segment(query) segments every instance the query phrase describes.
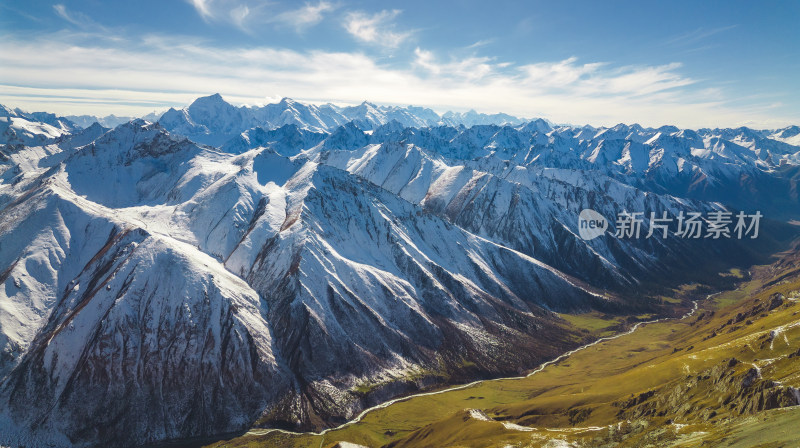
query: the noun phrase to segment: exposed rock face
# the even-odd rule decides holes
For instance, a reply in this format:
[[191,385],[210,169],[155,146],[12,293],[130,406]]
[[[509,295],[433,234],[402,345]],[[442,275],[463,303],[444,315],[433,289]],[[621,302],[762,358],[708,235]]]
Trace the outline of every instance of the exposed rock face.
[[21,361],[4,380],[3,394],[10,412],[20,424],[66,435],[75,444],[127,445],[181,438],[188,435],[205,436],[242,428],[256,418],[289,388],[273,355],[271,333],[261,317],[259,298],[242,281],[223,271],[210,272],[166,242],[144,232],[113,229],[108,241],[59,298],[44,327],[40,329]]
[[[651,390],[632,398],[614,404],[620,408],[617,416],[621,419],[637,419],[645,417],[663,417],[678,418],[681,422],[704,421],[712,418],[718,414],[714,409],[721,406],[738,415],[751,415],[764,410],[800,405],[800,399],[795,388],[784,386],[774,381],[762,378],[761,373],[756,367],[748,368],[734,358],[728,361],[694,375],[689,376],[684,380],[675,382],[659,390]],[[703,403],[709,404],[709,408],[703,409]]]

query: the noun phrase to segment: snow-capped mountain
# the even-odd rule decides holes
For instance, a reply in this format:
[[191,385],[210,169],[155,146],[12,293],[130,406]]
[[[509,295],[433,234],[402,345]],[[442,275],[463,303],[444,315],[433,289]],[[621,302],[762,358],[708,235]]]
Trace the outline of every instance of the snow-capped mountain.
[[18,109],[11,109],[0,105],[0,144],[23,145],[40,145],[52,142],[61,137],[82,128],[69,120],[49,113],[42,112],[28,113]]
[[287,156],[294,156],[304,149],[311,148],[327,138],[329,134],[322,132],[315,132],[300,128],[295,124],[287,124],[280,128],[267,130],[261,127],[254,127],[229,140],[219,148],[223,151],[236,154],[262,147],[268,147]]
[[[800,133],[795,126],[777,130],[753,130],[748,128],[684,130],[671,126],[652,128],[622,124],[609,128],[558,126],[541,119],[526,122],[504,114],[446,113],[440,116],[428,109],[409,107],[405,108],[376,106],[367,102],[349,107],[307,105],[288,99],[262,107],[233,107],[218,94],[199,99],[187,108],[166,112],[159,122],[169,131],[234,152],[266,145],[266,135],[250,137],[254,133],[274,132],[285,125],[295,125],[299,132],[332,135],[325,141],[326,148],[352,149],[389,139],[407,142],[450,158],[500,160],[518,165],[598,172],[632,186],[649,191],[702,200],[723,202],[743,210],[766,205],[773,218],[788,218],[800,205],[797,186],[800,160]],[[307,149],[318,142],[319,136],[303,143],[296,136],[291,147]]]
[[188,136],[198,142],[217,146],[251,128],[260,127],[269,130],[295,124],[298,128],[314,132],[331,132],[340,126],[351,122],[361,129],[368,131],[395,120],[405,127],[426,127],[446,124],[454,126],[480,124],[521,124],[524,120],[504,114],[488,115],[471,111],[465,114],[449,112],[441,116],[430,109],[417,107],[378,106],[365,101],[361,105],[342,107],[331,104],[318,105],[304,104],[285,97],[278,103],[261,106],[247,106],[235,107],[225,101],[220,94],[199,98],[189,106],[180,110],[170,109],[158,120],[170,132]]
[[577,213],[590,207],[611,219],[623,210],[672,214],[744,209],[755,200],[768,218],[797,219],[797,147],[791,144],[793,130],[687,130],[620,125],[613,128],[555,127],[543,120],[511,124],[451,125],[425,108],[384,108],[367,103],[349,108],[306,105],[289,100],[260,108],[233,107],[216,94],[165,114],[158,123],[135,119],[109,130],[96,122],[83,130],[54,116],[5,111],[11,138],[0,146],[0,419],[0,446],[131,446],[239,431],[254,424],[315,429],[352,417],[368,405],[427,386],[526,370],[583,342],[584,337],[555,313],[594,310],[623,314],[677,312],[657,297],[666,287],[709,278],[719,270],[756,261],[796,234],[795,227],[767,218],[761,223],[762,236],[757,240],[656,238],[624,239],[610,234],[588,241],[579,236]]
[[68,120],[83,128],[89,127],[95,123],[107,128],[112,128],[137,118],[141,118],[148,121],[153,122],[157,122],[166,110],[162,110],[160,111],[155,111],[141,117],[125,116],[119,116],[112,114],[101,117],[92,115],[69,115],[65,117]]
[[71,115],[64,117],[82,128],[86,128],[96,123],[104,127],[111,128],[135,119],[137,117],[123,116],[117,116],[112,114],[104,117],[97,117],[90,115]]
[[[490,125],[494,124],[499,125],[520,125],[526,123],[526,120],[515,117],[504,113],[490,114],[477,113],[476,111],[472,110],[465,113],[453,112],[447,112],[441,116],[441,123],[453,126],[463,125],[469,127],[477,125]],[[548,128],[551,125],[547,123]]]

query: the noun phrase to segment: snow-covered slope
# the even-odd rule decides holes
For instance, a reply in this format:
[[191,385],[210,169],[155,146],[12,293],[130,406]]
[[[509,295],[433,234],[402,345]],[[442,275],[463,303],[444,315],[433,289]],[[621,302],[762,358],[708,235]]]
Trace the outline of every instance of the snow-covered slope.
[[315,146],[327,137],[327,133],[315,132],[300,128],[295,124],[288,124],[279,128],[270,130],[260,127],[254,127],[227,141],[220,149],[226,152],[237,154],[261,147],[269,147],[278,152],[287,156],[294,156],[303,150]]
[[52,114],[41,112],[29,113],[16,109],[11,109],[0,105],[0,145],[39,145],[51,142],[62,136],[81,129],[69,120]]
[[[572,170],[545,168],[534,165],[516,166],[489,158],[470,160],[449,159],[414,145],[396,142],[369,145],[357,150],[322,150],[324,146],[307,151],[308,156],[316,153],[317,161],[338,167],[365,179],[471,232],[533,257],[595,286],[617,290],[638,289],[644,281],[661,284],[675,278],[699,280],[714,273],[707,269],[718,259],[736,259],[741,248],[729,241],[686,241],[658,238],[638,240],[607,238],[586,241],[579,237],[576,218],[582,209],[590,208],[612,218],[623,210],[639,210],[672,216],[691,211],[709,211],[720,209],[719,205],[648,193],[601,174],[586,175]],[[705,264],[687,263],[687,259],[705,260]],[[649,225],[646,221],[643,226],[645,234]]]
[[332,150],[354,151],[372,145],[394,142],[419,148],[431,156],[448,159],[451,166],[470,165],[499,177],[505,177],[515,170],[536,172],[549,169],[548,173],[588,173],[601,179],[610,179],[648,192],[727,204],[743,210],[761,210],[775,219],[797,219],[800,215],[798,147],[766,136],[769,132],[746,130],[681,130],[669,127],[646,129],[639,126],[618,125],[612,128],[580,128],[562,127],[550,131],[535,122],[515,127],[491,125],[462,128],[445,126],[424,128],[409,128],[391,121],[368,133],[351,124],[338,128],[319,146],[306,150],[316,153]]
[[[589,207],[612,219],[621,211],[666,212],[723,210],[769,196],[763,207],[797,204],[796,174],[798,147],[791,145],[792,131],[646,129],[639,126],[556,128],[542,120],[511,125],[442,125],[431,110],[416,108],[309,106],[289,100],[259,108],[236,108],[214,95],[165,114],[157,124],[137,119],[108,130],[96,123],[80,131],[52,116],[5,110],[14,136],[29,132],[0,149],[0,446],[131,446],[242,430],[257,421],[269,426],[317,428],[351,417],[368,405],[432,384],[523,371],[580,343],[583,336],[562,324],[554,311],[599,310],[616,313],[669,313],[668,305],[652,299],[663,288],[698,279],[775,248],[773,239],[791,234],[785,225],[764,220],[760,240],[623,239],[608,235],[587,242],[578,236],[577,214]],[[731,185],[747,185],[732,196]]]
[[[119,116],[113,114],[102,117],[99,117],[91,115],[69,115],[64,117],[82,128],[87,128],[91,126],[95,123],[107,128],[112,128],[137,118],[138,117],[124,116]],[[157,121],[163,113],[154,112],[140,118],[150,121]]]
[[[417,371],[456,372],[466,356],[475,372],[516,371],[575,344],[569,331],[543,337],[539,332],[553,326],[550,309],[564,310],[611,306],[587,286],[533,258],[463,230],[401,198],[343,170],[304,159],[291,160],[265,148],[233,156],[171,135],[157,124],[133,120],[78,148],[24,149],[24,165],[11,158],[4,183],[0,235],[2,354],[0,396],[3,443],[134,444],[239,430],[262,416],[303,426],[356,412],[367,403],[419,386],[405,378]],[[351,390],[363,381],[386,383],[367,398]]]
[[[454,126],[463,125],[469,127],[477,125],[489,125],[493,124],[500,125],[520,125],[525,123],[525,120],[503,113],[491,114],[477,113],[474,109],[465,113],[447,112],[441,116],[441,123]],[[544,124],[549,128],[549,124],[540,119],[539,122]]]

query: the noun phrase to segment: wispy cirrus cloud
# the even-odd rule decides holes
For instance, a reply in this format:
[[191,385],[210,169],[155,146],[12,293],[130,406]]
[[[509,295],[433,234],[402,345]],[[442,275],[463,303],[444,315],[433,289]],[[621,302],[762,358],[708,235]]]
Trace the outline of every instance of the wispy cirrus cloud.
[[395,48],[408,39],[413,33],[413,31],[397,31],[393,20],[402,12],[399,10],[384,10],[374,14],[370,14],[360,11],[350,12],[345,15],[343,26],[349,33],[359,41],[380,46],[386,48]]
[[243,4],[230,10],[229,16],[233,24],[240,28],[246,28],[247,20],[250,15],[250,9],[247,5]]
[[522,82],[529,85],[545,88],[549,91],[565,91],[587,96],[606,95],[623,95],[637,97],[689,86],[698,81],[679,74],[681,64],[675,63],[653,66],[627,66],[610,68],[607,63],[599,62],[580,64],[575,56],[555,63],[540,63],[521,66],[524,75]]
[[324,15],[337,8],[332,2],[321,1],[316,4],[308,3],[301,7],[293,10],[285,11],[275,16],[274,21],[280,23],[286,24],[294,28],[296,31],[301,32],[307,28],[318,24],[324,19]]
[[97,30],[107,31],[107,29],[93,20],[88,16],[80,12],[68,10],[64,4],[54,4],[53,9],[56,15],[73,25],[83,29],[93,28]]
[[235,26],[241,30],[249,33],[251,30],[251,25],[255,23],[264,23],[268,17],[268,7],[273,6],[270,2],[266,1],[214,0],[186,0],[189,4],[193,6],[199,16],[207,23],[226,23]]
[[300,32],[321,22],[327,13],[337,9],[333,3],[323,0],[316,3],[307,3],[295,9],[288,9],[281,11],[279,5],[268,1],[252,0],[248,1],[234,0],[185,0],[194,7],[199,16],[209,23],[214,22],[228,23],[246,32],[251,33],[254,26],[268,24],[291,27],[296,31]]
[[442,62],[438,60],[432,51],[420,49],[419,47],[414,50],[414,65],[422,69],[422,71],[435,77],[444,78],[454,82],[489,80],[503,75],[500,71],[511,63],[499,63],[488,57],[469,56],[471,57],[453,59],[447,62]]
[[492,43],[496,40],[492,38],[490,39],[483,39],[475,42],[465,47],[465,48],[470,49],[474,49],[478,48],[483,47]]
[[214,15],[211,10],[210,4],[213,0],[187,0],[188,3],[192,5],[203,19],[208,20],[214,18]]
[[705,40],[710,37],[736,28],[739,25],[728,25],[730,26],[725,26],[713,28],[701,27],[688,32],[683,33],[673,36],[665,41],[667,44],[676,45],[693,45]]

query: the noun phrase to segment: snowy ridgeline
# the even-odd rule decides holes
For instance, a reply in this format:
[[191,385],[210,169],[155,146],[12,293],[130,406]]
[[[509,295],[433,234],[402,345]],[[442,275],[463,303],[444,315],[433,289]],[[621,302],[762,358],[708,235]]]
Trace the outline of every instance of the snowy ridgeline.
[[[330,108],[345,117],[336,122],[319,107],[284,100],[273,108],[236,108],[212,95],[181,111],[168,111],[157,124],[137,119],[110,130],[96,123],[82,129],[65,118],[3,109],[0,179],[0,445],[138,444],[237,431],[264,417],[269,424],[307,428],[352,416],[371,403],[444,380],[520,371],[578,344],[581,336],[563,328],[553,311],[663,309],[641,297],[642,284],[663,287],[713,274],[709,270],[745,259],[792,230],[779,222],[763,222],[765,238],[753,242],[664,239],[624,239],[608,235],[585,242],[578,234],[577,213],[588,207],[610,218],[622,210],[667,213],[759,208],[767,216],[797,220],[797,128],[778,131],[646,129],[622,125],[609,129],[557,127],[542,121],[460,126],[418,108]],[[403,123],[390,113],[414,115],[416,123]]]

